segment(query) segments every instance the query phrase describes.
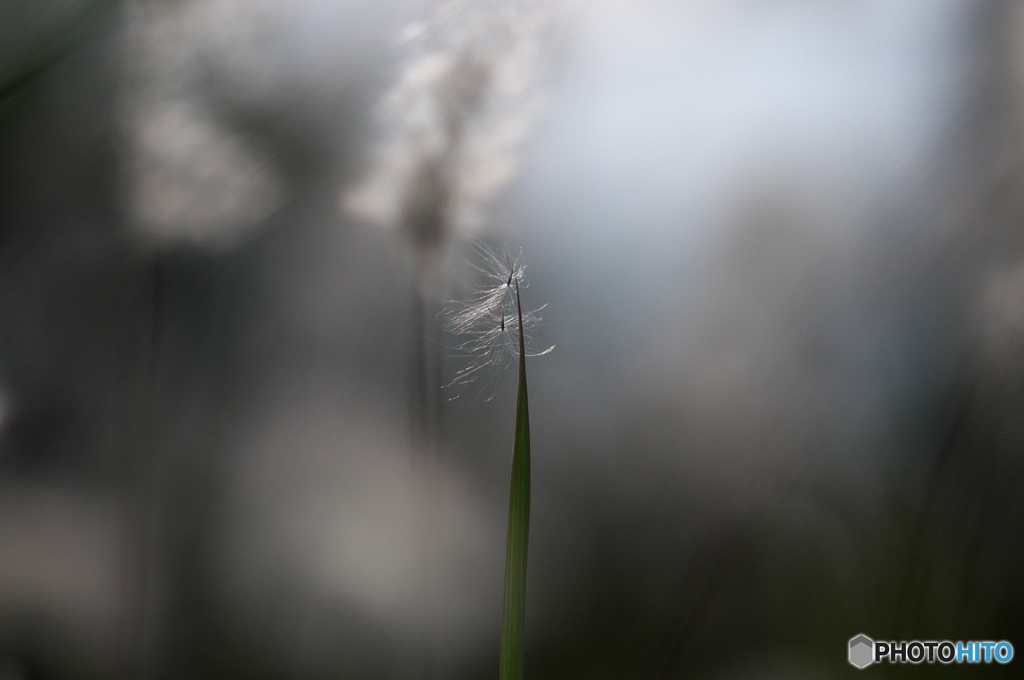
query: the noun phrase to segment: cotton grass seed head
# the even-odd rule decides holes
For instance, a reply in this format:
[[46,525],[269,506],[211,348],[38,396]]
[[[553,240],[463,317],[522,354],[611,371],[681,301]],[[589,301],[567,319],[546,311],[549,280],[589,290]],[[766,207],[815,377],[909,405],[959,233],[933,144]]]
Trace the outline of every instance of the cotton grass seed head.
[[341,198],[342,211],[362,221],[397,229],[412,247],[419,281],[424,291],[433,292],[440,279],[450,248],[492,226],[493,214],[505,191],[518,174],[525,145],[546,105],[542,82],[546,68],[550,5],[546,0],[435,0],[426,21],[405,28],[400,45],[407,58],[395,83],[380,101],[376,112],[377,142],[368,149],[367,166],[360,180],[344,188]]
[[[520,332],[523,337],[523,346],[528,357],[541,356],[553,351],[554,346],[538,351],[530,331],[542,320],[538,314],[546,305],[531,311],[521,310],[519,291],[527,286],[521,252],[515,257],[504,251],[478,245],[475,252],[479,261],[472,266],[476,282],[474,290],[467,300],[450,302],[440,316],[441,326],[459,340],[453,347],[456,357],[465,361],[446,388],[480,381],[492,388],[503,370],[520,358]],[[493,389],[489,389],[486,401],[493,397]]]

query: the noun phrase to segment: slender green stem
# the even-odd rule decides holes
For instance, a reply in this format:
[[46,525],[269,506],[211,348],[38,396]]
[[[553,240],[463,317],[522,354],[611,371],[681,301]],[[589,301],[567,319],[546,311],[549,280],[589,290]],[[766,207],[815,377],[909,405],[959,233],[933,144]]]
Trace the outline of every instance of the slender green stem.
[[103,22],[109,20],[119,3],[115,0],[91,0],[78,4],[74,14],[66,19],[62,24],[41,38],[31,51],[22,58],[22,63],[11,69],[0,69],[0,102],[45,73],[52,67],[70,54],[83,43],[101,29]]
[[516,281],[516,300],[519,319],[519,377],[511,476],[504,595],[503,625],[501,646],[499,680],[523,680],[525,660],[525,604],[530,505],[530,444],[529,423],[522,315],[518,283]]

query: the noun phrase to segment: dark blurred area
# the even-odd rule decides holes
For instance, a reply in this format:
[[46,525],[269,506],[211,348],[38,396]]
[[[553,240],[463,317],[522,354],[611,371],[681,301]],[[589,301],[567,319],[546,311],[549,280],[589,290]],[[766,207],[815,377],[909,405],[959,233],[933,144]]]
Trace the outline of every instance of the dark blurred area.
[[[397,0],[4,0],[0,5],[0,678],[495,678],[497,667],[514,387],[510,380],[443,389],[462,364],[435,318],[446,300],[465,294],[476,244],[504,242],[528,263],[527,307],[546,306],[536,340],[555,352],[529,360],[534,457],[526,668],[530,678],[853,678],[846,641],[861,632],[878,639],[1007,640],[1024,650],[1024,6],[1011,0],[747,0],[453,1]],[[1007,665],[885,665],[865,670],[881,677],[1017,677],[1018,658]]]

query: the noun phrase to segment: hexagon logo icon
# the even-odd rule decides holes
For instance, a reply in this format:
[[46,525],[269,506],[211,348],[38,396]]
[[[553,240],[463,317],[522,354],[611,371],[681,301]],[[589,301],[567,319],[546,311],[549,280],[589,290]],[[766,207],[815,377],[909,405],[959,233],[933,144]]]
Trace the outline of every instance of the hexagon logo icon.
[[873,662],[873,655],[874,641],[865,635],[860,634],[849,640],[849,663],[859,669],[864,669]]

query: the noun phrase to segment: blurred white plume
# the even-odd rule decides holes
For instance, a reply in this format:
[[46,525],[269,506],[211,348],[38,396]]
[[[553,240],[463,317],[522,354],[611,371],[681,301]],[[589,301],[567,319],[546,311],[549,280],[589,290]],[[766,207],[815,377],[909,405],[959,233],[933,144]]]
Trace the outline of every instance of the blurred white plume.
[[543,58],[542,40],[549,10],[534,0],[483,2],[449,0],[439,4],[427,22],[407,26],[400,39],[412,52],[398,79],[377,109],[381,139],[372,153],[372,164],[363,180],[343,193],[342,204],[345,210],[367,221],[401,229],[415,247],[421,282],[429,282],[435,258],[455,232],[469,233],[480,228],[486,220],[487,209],[517,173],[521,149],[544,103],[539,88]]
[[254,45],[265,41],[275,3],[267,0],[248,4],[231,0],[209,0],[166,3],[141,1],[130,3],[126,50],[128,54],[123,123],[127,144],[125,173],[129,212],[142,232],[159,240],[183,238],[208,244],[230,244],[280,205],[283,191],[282,181],[267,150],[253,136],[244,134],[219,115],[207,86],[210,56],[241,53],[250,58],[251,79],[266,81],[273,76],[272,51],[256,49]]

